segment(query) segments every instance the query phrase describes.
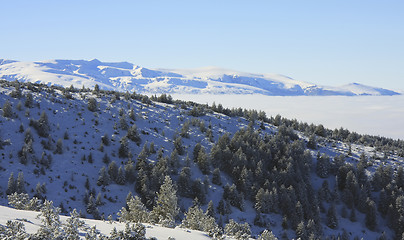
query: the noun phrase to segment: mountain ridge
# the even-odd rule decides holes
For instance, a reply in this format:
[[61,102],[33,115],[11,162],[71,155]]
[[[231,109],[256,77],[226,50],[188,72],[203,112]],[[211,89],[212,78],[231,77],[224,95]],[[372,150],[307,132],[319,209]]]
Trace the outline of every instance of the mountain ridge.
[[279,74],[260,74],[248,73],[214,67],[207,67],[192,69],[154,69],[142,67],[128,62],[102,62],[97,59],[89,60],[53,60],[29,62],[22,62],[10,60],[0,59],[0,78],[13,81],[43,83],[49,85],[58,85],[66,87],[73,85],[77,87],[84,86],[92,89],[97,83],[103,89],[144,93],[149,94],[169,93],[212,94],[258,94],[274,96],[329,96],[334,95],[349,96],[372,95],[400,95],[400,92],[381,88],[368,86],[357,83],[353,83],[337,87],[320,85],[296,80],[287,76]]

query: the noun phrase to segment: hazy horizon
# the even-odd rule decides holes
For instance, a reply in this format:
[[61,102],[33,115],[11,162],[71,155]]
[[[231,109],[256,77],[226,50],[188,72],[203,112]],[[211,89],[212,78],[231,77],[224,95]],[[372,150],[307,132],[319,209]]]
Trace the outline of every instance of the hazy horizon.
[[265,111],[268,116],[275,116],[278,114],[289,119],[297,119],[298,121],[317,124],[322,124],[327,128],[333,129],[342,127],[349,130],[362,134],[366,134],[404,140],[404,130],[402,127],[402,119],[404,119],[404,95],[392,96],[356,96],[352,97],[338,96],[275,96],[253,95],[196,95],[172,94],[174,99],[188,100],[210,105],[214,102],[228,108],[241,108]]

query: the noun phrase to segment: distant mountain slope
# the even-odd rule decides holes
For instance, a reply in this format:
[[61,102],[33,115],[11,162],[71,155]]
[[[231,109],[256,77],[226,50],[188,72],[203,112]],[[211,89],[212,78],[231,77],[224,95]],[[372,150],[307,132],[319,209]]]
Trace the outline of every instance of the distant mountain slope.
[[22,62],[0,59],[0,78],[8,80],[18,80],[24,82],[31,82],[60,85],[67,87],[71,85],[78,87],[84,86],[92,88],[97,84],[104,89],[144,93],[178,93],[199,94],[203,93],[212,94],[258,94],[278,96],[317,96],[340,95],[346,96],[367,95],[397,95],[401,93],[380,88],[376,88],[355,83],[339,87],[329,87],[298,81],[285,76],[274,74],[256,74],[246,73],[212,67],[193,69],[179,70],[157,69],[149,69],[137,66],[127,62],[107,63],[95,59],[90,61],[82,60],[55,60],[35,62]]

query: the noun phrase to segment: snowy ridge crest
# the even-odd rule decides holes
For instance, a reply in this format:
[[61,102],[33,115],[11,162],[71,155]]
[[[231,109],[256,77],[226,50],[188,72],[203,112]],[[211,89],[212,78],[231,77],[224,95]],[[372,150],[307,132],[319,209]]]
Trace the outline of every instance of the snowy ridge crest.
[[399,92],[354,83],[338,87],[323,86],[295,80],[286,76],[274,74],[256,74],[246,73],[214,67],[209,67],[194,69],[149,69],[126,62],[102,62],[96,59],[90,61],[84,60],[55,60],[31,62],[22,62],[0,59],[0,78],[12,81],[31,82],[68,87],[72,85],[79,87],[84,86],[92,89],[97,83],[102,89],[143,93],[148,94],[170,93],[203,94],[258,94],[274,96],[327,96],[336,95],[347,96],[370,95],[400,95]]

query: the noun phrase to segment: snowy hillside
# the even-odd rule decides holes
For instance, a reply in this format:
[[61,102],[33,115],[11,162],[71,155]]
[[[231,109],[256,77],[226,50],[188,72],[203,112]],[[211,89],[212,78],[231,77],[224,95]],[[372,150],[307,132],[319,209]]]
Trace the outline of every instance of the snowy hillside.
[[66,87],[73,85],[78,88],[82,86],[92,88],[97,84],[103,89],[153,94],[169,93],[208,94],[259,94],[277,96],[318,96],[341,95],[349,96],[362,95],[395,95],[400,93],[388,90],[361,85],[357,83],[339,87],[334,86],[329,87],[298,81],[285,76],[273,74],[252,74],[211,67],[196,69],[149,69],[137,66],[127,62],[107,63],[95,59],[91,61],[79,60],[57,60],[34,62],[22,62],[0,59],[0,79],[15,80],[22,82],[44,83],[50,85],[54,84]]
[[[341,235],[353,238],[375,239],[381,236],[401,236],[403,230],[396,224],[404,214],[399,203],[403,199],[404,173],[402,166],[404,155],[404,142],[385,138],[358,134],[341,128],[334,130],[282,118],[281,116],[267,117],[264,112],[239,109],[225,109],[221,104],[209,106],[174,100],[166,94],[150,98],[136,93],[108,91],[98,89],[50,87],[39,84],[0,81],[0,204],[7,207],[11,193],[26,193],[41,200],[51,200],[65,215],[76,209],[84,217],[97,219],[118,218],[130,221],[135,217],[143,216],[140,221],[173,226],[183,225],[190,229],[233,236],[256,237],[267,228],[279,238],[312,237],[320,239]],[[157,73],[140,70],[140,74],[151,76]],[[199,225],[194,222],[209,223],[209,228]],[[170,189],[169,196],[163,194],[163,189]],[[169,202],[168,210],[162,209],[165,202]],[[76,74],[81,76],[80,69],[75,69]],[[10,211],[2,208],[0,213]]]

